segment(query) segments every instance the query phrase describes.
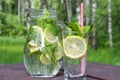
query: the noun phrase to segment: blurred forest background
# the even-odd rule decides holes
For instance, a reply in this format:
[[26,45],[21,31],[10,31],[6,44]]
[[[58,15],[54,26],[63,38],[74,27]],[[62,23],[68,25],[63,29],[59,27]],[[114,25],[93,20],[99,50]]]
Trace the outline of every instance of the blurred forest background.
[[26,25],[28,21],[26,21],[29,17],[29,10],[30,8],[39,9],[45,9],[45,8],[49,9],[53,9],[57,11],[59,20],[68,21],[78,21],[80,24],[80,3],[83,2],[84,4],[84,25],[91,25],[92,27],[93,32],[89,32],[87,35],[87,39],[89,40],[88,53],[88,61],[98,62],[100,63],[116,65],[120,66],[120,51],[119,53],[120,45],[120,19],[120,0],[0,0],[0,64],[13,63],[22,63],[23,61],[23,48],[25,43],[27,31],[27,29]]

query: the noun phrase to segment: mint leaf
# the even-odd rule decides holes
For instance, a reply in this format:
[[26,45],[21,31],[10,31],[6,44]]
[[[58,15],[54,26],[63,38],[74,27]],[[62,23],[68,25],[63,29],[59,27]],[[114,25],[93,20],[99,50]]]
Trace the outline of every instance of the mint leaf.
[[73,30],[71,31],[75,31],[77,34],[77,35],[81,36],[80,27],[78,23],[76,22],[71,22],[67,24],[69,25],[68,26]]
[[84,36],[90,29],[90,26],[84,26],[83,28],[83,32]]
[[52,15],[50,11],[46,9],[44,9],[44,14],[45,14],[44,18],[47,18],[51,16]]
[[71,28],[67,27],[66,30],[67,28],[67,32],[70,37],[72,35],[72,31]]
[[55,44],[45,44],[47,45],[43,48],[42,53],[44,54],[48,54],[49,55],[51,59],[54,64],[59,64],[59,63],[56,59],[54,55],[55,51],[57,47],[57,43],[53,43]]
[[[86,33],[89,31],[90,28],[90,26],[84,26],[84,27],[80,27],[80,25],[77,22],[68,22],[67,24],[68,24],[68,26],[69,28],[66,28],[68,32],[68,35],[70,35],[71,33],[70,33],[70,29],[69,28],[71,28],[73,30],[71,31],[72,33],[74,32],[77,33],[77,35],[84,37]],[[72,32],[72,31],[74,31]]]
[[60,28],[59,30],[59,27],[54,23],[48,23],[50,24],[46,23],[45,26],[54,36],[58,36]]

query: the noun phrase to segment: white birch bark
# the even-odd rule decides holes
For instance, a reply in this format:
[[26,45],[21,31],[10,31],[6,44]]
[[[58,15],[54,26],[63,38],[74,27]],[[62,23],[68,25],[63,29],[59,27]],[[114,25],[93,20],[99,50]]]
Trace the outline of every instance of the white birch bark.
[[71,0],[66,0],[66,4],[67,10],[68,21],[71,22],[72,20],[72,11]]
[[2,9],[2,1],[0,0],[0,13]]
[[11,14],[12,10],[11,9],[11,4],[9,4],[8,7],[9,14]]
[[43,10],[45,8],[49,9],[48,8],[47,0],[42,0],[42,6]]
[[22,10],[21,22],[24,27],[25,23],[24,25],[25,13],[25,0],[22,0],[21,3],[21,12]]
[[[0,14],[2,10],[2,1],[0,0]],[[2,33],[1,28],[1,27],[0,28],[0,35]],[[0,20],[0,26],[1,26],[1,19]]]
[[92,17],[93,29],[94,30],[93,35],[93,42],[92,43],[93,49],[96,49],[97,47],[97,39],[96,30],[95,23],[96,19],[95,21],[96,14],[96,10],[97,6],[96,0],[92,0]]
[[77,18],[79,25],[80,23],[80,0],[76,0],[76,7],[77,5],[76,10]]
[[20,8],[21,2],[22,1],[18,0],[18,20],[19,26],[21,22],[20,21]]
[[27,0],[25,3],[25,15],[26,13],[25,17],[26,15],[26,21],[27,29],[29,32],[30,24],[30,13],[29,15],[30,11],[29,13],[30,4],[30,0]]
[[90,5],[90,0],[85,0],[85,2],[83,3],[85,3],[86,15],[86,19],[85,24],[88,25],[89,25],[90,21],[90,7],[89,9]]
[[111,11],[111,0],[108,0],[108,28],[109,38],[109,42],[111,49],[113,46],[112,33],[112,24]]
[[[90,21],[90,0],[84,0],[85,6],[85,11],[86,9],[85,14],[86,16],[85,17],[86,21],[85,19],[85,25],[89,25]],[[89,33],[88,34],[87,32],[86,37],[89,42]]]

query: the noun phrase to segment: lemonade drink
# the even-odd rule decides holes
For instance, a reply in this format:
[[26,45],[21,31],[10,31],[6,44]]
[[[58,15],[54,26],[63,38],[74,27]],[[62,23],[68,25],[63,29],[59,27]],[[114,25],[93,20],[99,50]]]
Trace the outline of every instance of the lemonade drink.
[[[63,44],[64,54],[65,52],[64,59],[64,80],[70,80],[72,79],[76,80],[81,78],[85,76],[85,72],[83,74],[82,70],[84,70],[85,71],[86,67],[86,62],[85,64],[86,60],[83,64],[82,61],[82,57],[86,55],[87,51],[87,43],[85,37],[84,39],[85,33],[89,30],[89,26],[86,26],[82,31],[82,28],[80,28],[79,24],[75,22],[70,22],[66,28],[65,32],[64,30]],[[84,63],[84,67],[80,67],[83,65]]]
[[[37,11],[37,15],[34,15],[31,16],[31,24],[30,31],[29,29],[27,40],[24,49],[24,63],[27,71],[31,76],[38,77],[52,77],[56,75],[58,73],[61,66],[63,54],[63,50],[60,43],[61,39],[61,30],[58,24],[56,19],[53,18],[51,13],[48,11],[46,11],[43,15],[43,9],[41,14],[37,9]],[[56,31],[60,33],[59,34],[57,33],[56,35]],[[34,14],[35,14],[36,10],[35,9]],[[41,18],[40,14],[41,15],[43,16]],[[35,17],[36,16],[38,17]]]

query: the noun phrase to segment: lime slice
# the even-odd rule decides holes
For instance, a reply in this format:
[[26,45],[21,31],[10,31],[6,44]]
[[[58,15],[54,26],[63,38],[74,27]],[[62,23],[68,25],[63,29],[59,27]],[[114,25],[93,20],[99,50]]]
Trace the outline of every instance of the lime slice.
[[49,55],[41,54],[40,57],[41,64],[42,63],[46,65],[47,65],[51,63],[51,59]]
[[57,47],[55,52],[54,55],[56,59],[57,60],[58,60],[62,59],[63,55],[63,50],[61,46],[60,45],[58,46]]
[[53,34],[47,27],[44,32],[45,39],[49,42],[52,43],[56,42],[58,39],[58,37]]
[[30,53],[34,53],[40,50],[40,47],[38,46],[36,47],[31,47],[30,49]]
[[82,57],[84,54],[85,56],[85,54],[87,50],[87,44],[84,38],[83,38],[79,36],[69,36],[65,38],[63,44],[64,42],[63,46],[64,44],[64,51],[66,56],[70,58],[76,59]]

